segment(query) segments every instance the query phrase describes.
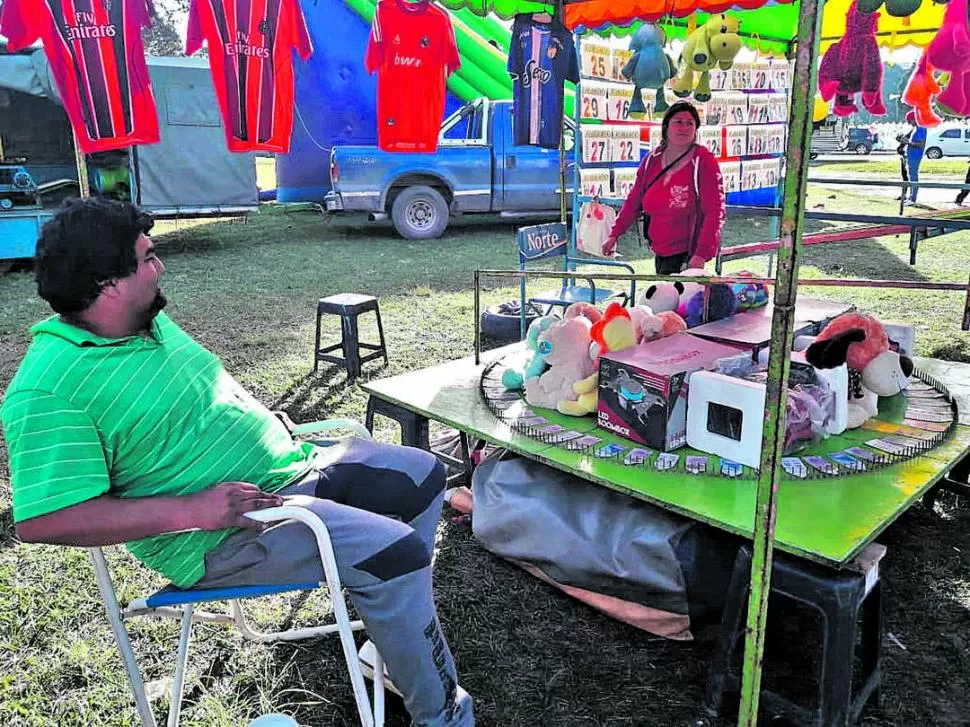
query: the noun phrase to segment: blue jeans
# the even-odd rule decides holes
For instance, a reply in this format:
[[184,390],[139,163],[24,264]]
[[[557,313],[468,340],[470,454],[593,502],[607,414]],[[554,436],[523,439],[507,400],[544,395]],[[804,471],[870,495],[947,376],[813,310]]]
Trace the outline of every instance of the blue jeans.
[[[909,180],[911,182],[919,182],[919,169],[923,156],[923,151],[921,148],[918,153],[908,153],[906,158]],[[917,198],[918,191],[918,187],[910,187],[910,200],[915,203]]]
[[[347,439],[324,449],[318,469],[277,493],[315,512],[328,527],[341,579],[387,667],[390,678],[401,691],[414,725],[424,727],[472,727],[474,723],[471,697],[458,686],[455,664],[439,625],[432,594],[431,562],[445,485],[445,468],[433,455],[423,450],[360,439]],[[244,530],[234,534],[206,556],[206,573],[197,588],[321,581],[325,580],[315,540],[310,530],[300,523],[284,523],[262,531]]]

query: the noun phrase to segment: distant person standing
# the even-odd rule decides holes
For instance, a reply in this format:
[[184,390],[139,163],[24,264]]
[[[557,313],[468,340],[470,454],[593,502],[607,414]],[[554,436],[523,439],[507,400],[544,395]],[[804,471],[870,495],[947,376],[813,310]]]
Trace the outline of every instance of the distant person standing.
[[[919,169],[924,153],[927,132],[925,128],[917,125],[915,113],[911,110],[905,117],[911,128],[897,137],[899,144],[897,151],[901,159],[901,175],[904,182],[919,183]],[[915,205],[918,193],[918,187],[914,186],[909,188],[909,203]],[[906,199],[905,192],[897,199]]]
[[[964,201],[970,192],[968,189],[963,189],[957,194],[955,202],[959,205],[963,205]],[[968,159],[968,168],[965,180],[964,181],[964,185],[970,185],[970,159]]]

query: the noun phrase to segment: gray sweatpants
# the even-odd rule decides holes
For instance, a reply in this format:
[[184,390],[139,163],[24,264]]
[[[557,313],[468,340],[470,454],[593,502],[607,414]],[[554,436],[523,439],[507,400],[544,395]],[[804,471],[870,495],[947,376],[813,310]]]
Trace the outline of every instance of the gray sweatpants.
[[[431,561],[445,484],[445,470],[439,461],[426,451],[360,439],[346,439],[323,450],[323,464],[301,480],[278,493],[312,510],[328,526],[342,583],[347,588],[371,638],[385,660],[389,676],[402,692],[414,725],[433,727],[469,727],[474,724],[471,699],[457,684],[456,668],[438,621],[432,595]],[[234,534],[206,556],[206,573],[197,588],[324,581],[315,538],[307,527],[299,523],[283,523],[261,532],[247,529]]]

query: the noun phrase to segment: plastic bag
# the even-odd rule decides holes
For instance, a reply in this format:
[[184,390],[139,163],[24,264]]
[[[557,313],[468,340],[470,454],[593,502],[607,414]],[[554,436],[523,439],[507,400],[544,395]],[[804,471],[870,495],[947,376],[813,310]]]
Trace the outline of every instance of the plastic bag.
[[577,230],[577,249],[584,253],[600,257],[612,257],[614,250],[605,250],[605,245],[616,219],[616,213],[613,208],[597,201],[586,202],[580,209],[579,222]]

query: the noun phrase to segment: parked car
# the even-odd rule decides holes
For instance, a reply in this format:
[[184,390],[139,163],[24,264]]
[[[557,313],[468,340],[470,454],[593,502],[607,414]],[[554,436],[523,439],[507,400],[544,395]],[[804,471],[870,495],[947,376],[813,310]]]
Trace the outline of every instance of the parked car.
[[846,142],[844,150],[867,155],[871,153],[878,140],[878,136],[866,128],[857,127],[848,129]]
[[970,127],[947,125],[943,125],[928,130],[925,148],[925,156],[930,159],[939,159],[945,156],[970,156]]
[[843,121],[837,120],[832,122],[820,123],[814,126],[811,139],[810,158],[815,159],[821,154],[849,153],[862,154],[866,155],[871,153],[878,140],[878,136],[867,128],[861,127],[847,128]]
[[[398,232],[407,239],[429,239],[438,237],[446,230],[451,215],[489,213],[512,218],[558,218],[560,213],[560,163],[558,150],[514,144],[512,132],[512,102],[478,99],[465,105],[443,122],[437,153],[390,153],[373,146],[335,146],[331,151],[330,171],[333,190],[325,196],[325,208],[331,212],[368,212],[371,220],[391,219]],[[572,200],[574,128],[572,120],[566,118],[567,178],[567,209],[571,209]]]

